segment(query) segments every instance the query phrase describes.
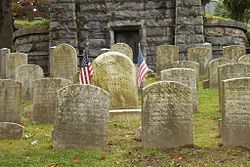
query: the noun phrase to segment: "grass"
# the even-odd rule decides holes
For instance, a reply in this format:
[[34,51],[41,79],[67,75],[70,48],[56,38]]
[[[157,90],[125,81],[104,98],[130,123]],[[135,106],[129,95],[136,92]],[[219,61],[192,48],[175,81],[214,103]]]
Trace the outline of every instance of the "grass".
[[205,17],[206,20],[233,20],[231,18],[227,18],[219,16],[215,16],[206,14]]
[[[134,134],[136,130],[140,125],[140,121],[122,122],[109,122],[109,134],[108,147],[103,150],[52,150],[51,130],[53,126],[48,124],[44,125],[33,125],[28,119],[23,122],[25,128],[25,135],[23,139],[19,140],[4,140],[0,141],[0,167],[77,167],[81,166],[92,167],[92,166],[103,167],[158,167],[162,166],[169,167],[188,166],[186,167],[221,166],[232,167],[237,166],[241,167],[250,166],[250,150],[238,147],[233,148],[223,146],[218,135],[217,120],[220,116],[218,109],[218,93],[216,89],[201,89],[201,81],[199,84],[199,113],[195,114],[193,118],[194,130],[194,145],[182,148],[165,150],[153,149],[143,149],[141,142],[134,140]],[[154,78],[147,78],[146,85],[155,82]],[[23,103],[23,109],[31,104],[27,101]]]
[[16,25],[14,26],[21,27],[31,27],[44,26],[48,26],[49,24],[49,20],[45,20],[33,21],[16,20],[15,20],[14,24]]

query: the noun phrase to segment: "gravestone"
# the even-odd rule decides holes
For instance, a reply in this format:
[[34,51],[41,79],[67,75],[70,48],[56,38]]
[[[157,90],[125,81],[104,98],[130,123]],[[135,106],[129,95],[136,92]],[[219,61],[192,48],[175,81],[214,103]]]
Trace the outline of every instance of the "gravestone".
[[23,135],[24,127],[18,124],[10,122],[0,122],[0,139],[21,139]]
[[9,53],[11,54],[7,54],[3,56],[2,57],[2,64],[4,64],[2,70],[1,69],[2,74],[2,78],[13,79],[15,79],[15,71],[17,67],[24,64],[28,64],[28,61],[27,54],[19,53]]
[[157,46],[156,57],[156,73],[159,77],[162,70],[170,68],[173,62],[175,62],[179,60],[179,48],[178,46],[170,45],[159,45],[161,46]]
[[208,69],[209,84],[209,88],[217,88],[218,86],[218,66],[229,63],[231,63],[231,60],[223,58],[217,58],[219,59],[215,59],[209,62]]
[[92,65],[96,75],[93,75],[93,84],[105,90],[110,93],[111,97],[110,105],[111,109],[133,109],[138,107],[138,98],[136,82],[136,69],[131,59],[121,53],[117,52],[108,52],[102,54],[95,59]]
[[207,74],[208,68],[208,64],[212,58],[211,50],[210,48],[202,47],[194,47],[196,48],[192,48],[188,49],[187,56],[187,57],[189,61],[193,61],[198,62],[200,67],[199,74],[202,75]]
[[242,56],[246,54],[245,46],[236,45],[233,45],[229,46],[223,47],[223,57],[229,59],[233,61],[231,62],[238,62],[238,59]]
[[239,146],[246,147],[250,148],[250,102],[249,104],[250,98],[250,77],[245,77],[241,78],[236,78],[225,80],[224,79],[222,89],[223,89],[222,102],[222,137],[222,143],[227,146]]
[[20,81],[23,85],[23,98],[27,100],[28,100],[32,99],[33,81],[36,79],[43,78],[44,76],[43,70],[40,66],[32,64],[26,64],[24,65],[19,66],[16,68],[15,77],[16,75],[16,80]]
[[75,49],[70,45],[66,44],[61,44],[57,46],[52,48],[51,50],[50,61],[50,76],[53,77],[62,78],[72,80],[75,72],[77,71],[77,53]]
[[76,71],[78,72],[75,72],[73,79],[72,78],[73,84],[79,84],[79,75],[80,71]]
[[198,108],[197,91],[197,83],[196,72],[194,69],[186,68],[172,68],[170,69],[162,70],[161,73],[161,80],[164,81],[172,81],[179,82],[191,88],[192,92],[193,104],[193,111],[194,113],[198,112]]
[[245,55],[241,56],[238,60],[239,63],[246,63],[250,64],[250,54]]
[[[0,49],[0,78],[6,78],[3,76],[7,76],[6,75],[4,72],[2,75],[2,71],[1,73],[2,69],[5,69],[5,63],[2,63],[2,57],[8,54],[10,54],[10,49],[5,48],[1,48],[3,49]],[[4,71],[5,73],[5,70]]]
[[56,149],[62,148],[69,149],[92,148],[103,148],[107,146],[108,140],[108,129],[109,107],[109,94],[105,91],[98,87],[91,85],[70,85],[72,86],[65,87],[61,89],[57,92],[57,104],[56,117],[55,124],[53,132],[53,148]]
[[222,109],[222,81],[228,79],[244,77],[250,77],[250,64],[238,63],[232,63],[228,64],[220,65],[218,68],[218,74],[219,92],[219,96],[220,112]]
[[20,123],[21,121],[21,104],[22,88],[22,84],[19,82],[15,80],[5,79],[0,79],[0,122],[9,122]]
[[183,84],[177,82],[169,81],[161,81],[152,84],[148,86],[143,89],[143,103],[142,108],[143,112],[142,117],[142,143],[145,148],[162,148],[164,149],[169,148],[180,147],[185,145],[189,145],[193,143],[192,110],[192,93],[191,89],[187,86]]
[[55,78],[44,78],[40,79],[34,80],[33,87],[33,98],[32,96],[33,102],[33,117],[32,119],[34,123],[54,123],[55,118],[56,102],[56,91],[63,87],[70,85],[72,83],[71,81],[67,79]]
[[124,54],[130,58],[132,61],[133,59],[133,51],[131,47],[125,43],[117,43],[113,45],[109,50],[109,51],[114,52],[119,52]]

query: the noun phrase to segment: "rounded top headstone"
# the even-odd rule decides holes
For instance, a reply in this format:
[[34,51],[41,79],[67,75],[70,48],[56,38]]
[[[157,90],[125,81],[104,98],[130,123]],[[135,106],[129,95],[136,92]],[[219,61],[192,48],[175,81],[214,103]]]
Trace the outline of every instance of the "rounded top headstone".
[[119,52],[124,54],[130,58],[132,61],[133,57],[133,51],[132,49],[128,44],[124,43],[117,43],[113,45],[109,50],[111,52]]

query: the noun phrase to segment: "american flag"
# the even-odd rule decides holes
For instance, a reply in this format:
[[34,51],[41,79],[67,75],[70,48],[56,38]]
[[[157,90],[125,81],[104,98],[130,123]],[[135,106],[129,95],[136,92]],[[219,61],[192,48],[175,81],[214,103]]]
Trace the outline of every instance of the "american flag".
[[79,84],[91,84],[93,74],[94,74],[91,63],[88,58],[88,55],[85,49],[84,51],[81,66],[79,74]]
[[149,69],[147,65],[145,59],[144,61],[144,57],[140,47],[140,43],[139,45],[139,49],[138,58],[138,65],[137,80],[137,86],[140,87],[142,82],[143,82],[145,76]]

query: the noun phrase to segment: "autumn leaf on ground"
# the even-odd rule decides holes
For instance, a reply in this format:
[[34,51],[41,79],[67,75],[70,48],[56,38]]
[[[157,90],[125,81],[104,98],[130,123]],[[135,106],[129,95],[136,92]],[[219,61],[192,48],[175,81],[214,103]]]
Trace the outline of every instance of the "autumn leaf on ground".
[[79,164],[81,161],[82,160],[78,157],[75,157],[73,160],[74,163]]

